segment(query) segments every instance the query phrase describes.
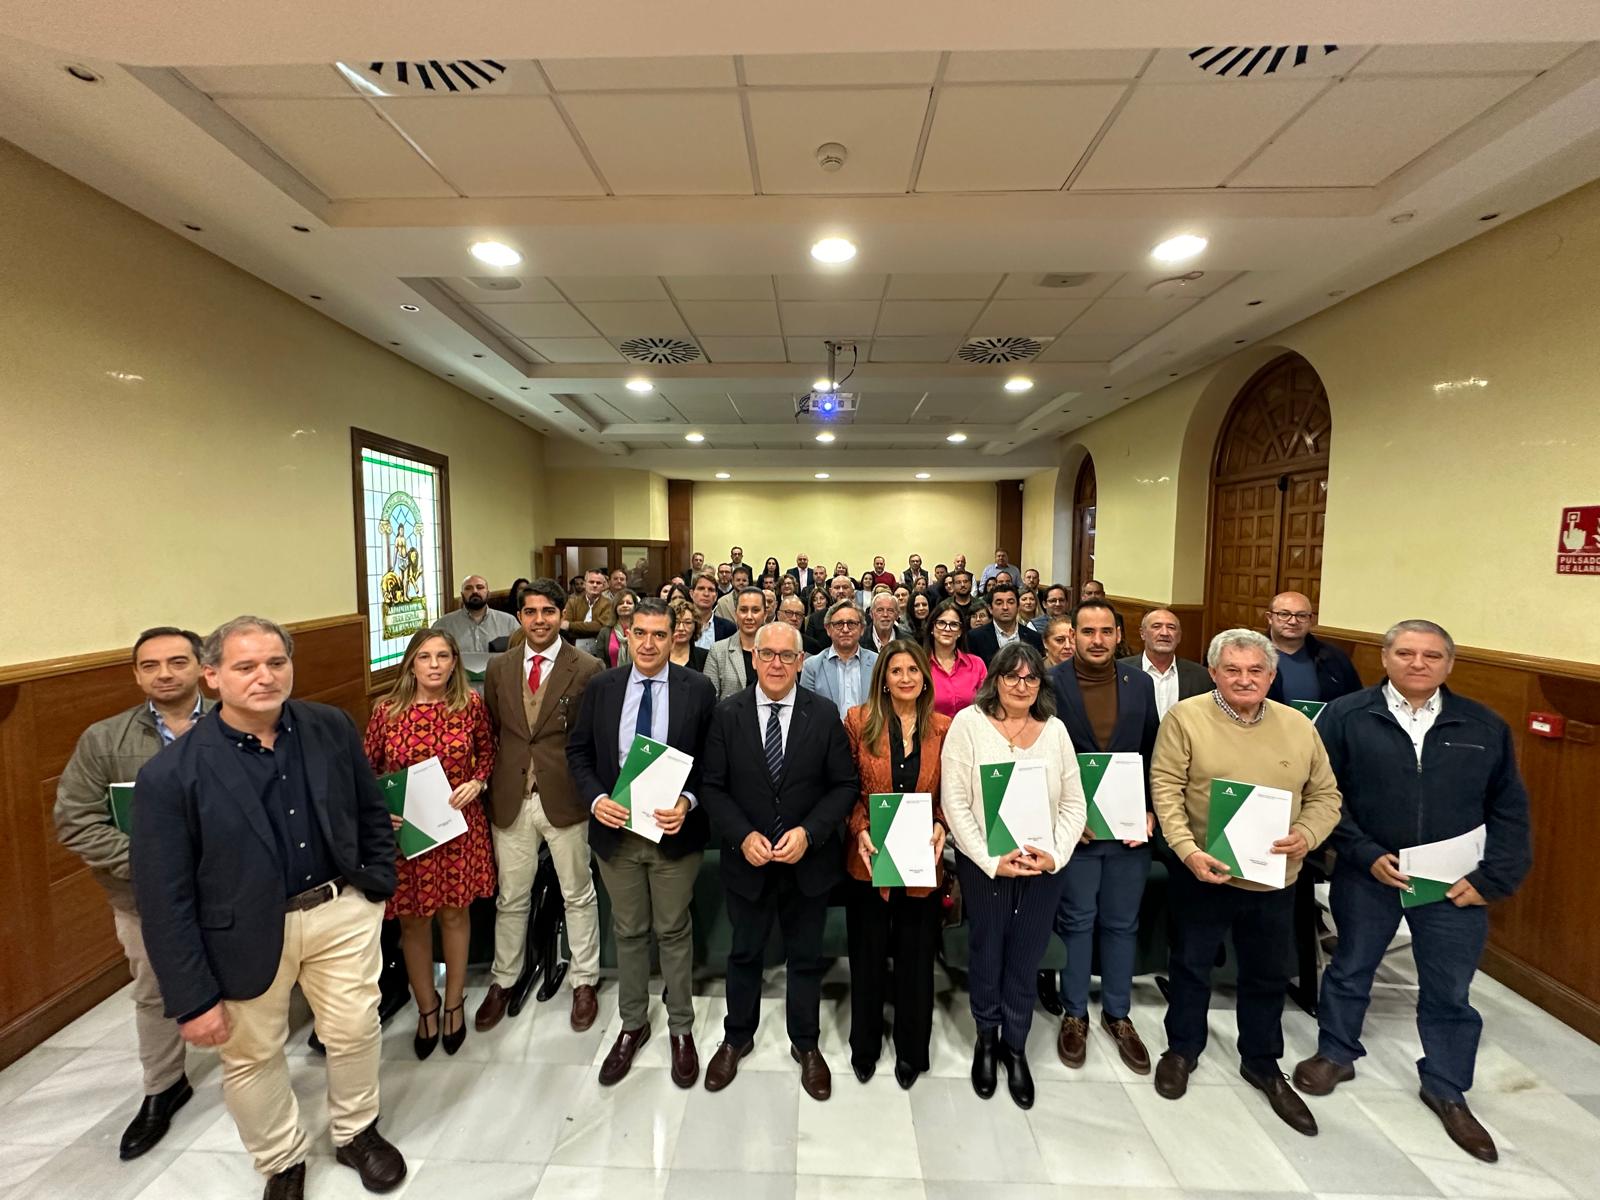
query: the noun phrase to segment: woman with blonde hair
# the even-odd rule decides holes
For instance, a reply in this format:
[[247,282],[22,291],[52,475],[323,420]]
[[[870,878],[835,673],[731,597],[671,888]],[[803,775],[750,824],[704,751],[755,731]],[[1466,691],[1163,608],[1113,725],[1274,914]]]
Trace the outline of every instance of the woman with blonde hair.
[[[420,1017],[413,1050],[424,1060],[441,1040],[448,1055],[457,1052],[465,1038],[464,999],[470,932],[468,910],[473,900],[495,895],[496,875],[491,835],[480,799],[495,764],[495,743],[485,702],[469,689],[456,640],[444,630],[422,629],[412,637],[404,653],[394,685],[373,710],[363,745],[374,772],[383,776],[437,756],[452,790],[449,803],[467,819],[468,832],[411,859],[396,854],[397,887],[387,906],[386,917],[400,919],[402,953]],[[441,1000],[434,979],[433,922],[438,917],[446,969],[445,997]],[[393,816],[397,837],[402,818]]]
[[689,600],[676,598],[667,603],[673,617],[672,634],[669,646],[669,663],[703,672],[708,653],[707,649],[695,644],[701,632],[702,624],[697,609]]

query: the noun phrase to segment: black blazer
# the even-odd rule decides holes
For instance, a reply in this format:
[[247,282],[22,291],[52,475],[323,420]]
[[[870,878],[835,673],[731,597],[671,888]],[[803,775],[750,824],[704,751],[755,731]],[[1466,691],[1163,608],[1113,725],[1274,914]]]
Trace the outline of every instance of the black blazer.
[[766,876],[784,865],[750,866],[741,848],[746,836],[754,830],[769,835],[780,813],[787,828],[802,827],[808,835],[809,848],[793,869],[800,889],[806,896],[822,896],[845,877],[843,831],[860,789],[857,772],[838,709],[825,697],[798,685],[785,751],[783,777],[775,787],[767,772],[756,702],[764,697],[757,685],[717,704],[707,734],[699,796],[720,842],[721,874],[725,888],[749,899],[760,900]]
[[1159,725],[1159,718],[1152,680],[1137,666],[1128,666],[1123,659],[1116,664],[1117,718],[1108,744],[1101,745],[1094,735],[1075,670],[1070,660],[1050,670],[1048,674],[1056,700],[1057,716],[1065,725],[1076,752],[1135,752],[1141,755],[1144,769],[1146,809],[1151,810],[1149,772]]
[[[999,649],[995,627],[991,619],[991,623],[969,631],[967,635],[969,651],[977,655],[987,666]],[[1043,654],[1042,637],[1026,623],[1019,620],[1018,626],[1021,640]]]
[[[584,691],[576,720],[566,743],[567,762],[578,797],[590,808],[598,797],[611,794],[620,773],[618,734],[625,689],[633,667],[627,666],[600,672]],[[669,663],[667,667],[668,724],[667,743],[696,759],[683,790],[696,796],[697,802],[677,834],[663,837],[659,844],[664,857],[679,858],[702,849],[708,839],[708,825],[703,804],[699,803],[699,781],[706,731],[717,696],[711,681],[698,671]],[[588,825],[589,846],[602,858],[608,860],[627,832],[602,825],[591,813]]]
[[[1205,667],[1199,663],[1175,656],[1178,674],[1178,699],[1182,700],[1214,690],[1214,683]],[[1141,654],[1118,658],[1118,667],[1128,667],[1148,679],[1144,672]]]
[[[1305,643],[1310,652],[1319,683],[1322,701],[1327,702],[1361,690],[1363,685],[1359,675],[1348,655],[1339,647],[1308,634]],[[1284,685],[1281,672],[1275,675],[1268,692],[1268,699],[1284,702]]]
[[[197,1015],[219,999],[246,1000],[262,994],[274,980],[281,957],[286,895],[274,832],[220,726],[219,710],[212,710],[185,735],[152,759],[137,775],[131,852],[134,884],[147,950],[161,989],[168,1018]],[[352,719],[337,707],[290,699],[284,710],[299,737],[310,799],[327,846],[345,881],[378,902],[395,892],[395,832]]]
[[791,566],[784,573],[788,576],[795,579],[799,591],[804,597],[821,579],[818,569],[809,567],[805,569],[805,573],[802,578],[801,569],[796,566]]
[[733,621],[714,614],[712,620],[714,631],[714,641],[720,641],[737,633],[737,626]]

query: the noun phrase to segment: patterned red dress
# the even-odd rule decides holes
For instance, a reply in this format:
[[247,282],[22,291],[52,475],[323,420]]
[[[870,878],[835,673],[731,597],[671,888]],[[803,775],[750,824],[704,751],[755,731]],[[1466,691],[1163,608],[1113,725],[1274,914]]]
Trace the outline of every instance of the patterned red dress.
[[[486,706],[479,696],[471,693],[467,709],[451,712],[444,702],[414,703],[395,720],[389,720],[386,705],[380,704],[372,714],[363,745],[374,772],[386,775],[437,755],[452,788],[474,779],[486,783],[494,767],[495,745]],[[468,833],[412,860],[396,855],[397,888],[386,909],[386,917],[430,917],[443,907],[466,907],[476,898],[495,895],[496,872],[489,824],[481,803],[474,801],[461,810],[468,821]]]

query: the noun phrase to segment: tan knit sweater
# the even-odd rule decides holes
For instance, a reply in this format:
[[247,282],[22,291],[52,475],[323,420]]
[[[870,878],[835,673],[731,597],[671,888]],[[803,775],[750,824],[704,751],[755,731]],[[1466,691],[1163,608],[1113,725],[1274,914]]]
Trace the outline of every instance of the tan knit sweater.
[[[1311,721],[1296,710],[1267,699],[1265,717],[1256,725],[1244,726],[1227,716],[1208,692],[1174,704],[1160,726],[1149,776],[1153,805],[1169,845],[1180,861],[1206,847],[1211,783],[1217,777],[1291,792],[1291,829],[1300,829],[1312,849],[1327,839],[1339,821],[1341,798],[1324,746]],[[1292,860],[1286,864],[1286,884],[1293,885],[1301,863]],[[1250,890],[1273,890],[1235,877],[1229,884]]]

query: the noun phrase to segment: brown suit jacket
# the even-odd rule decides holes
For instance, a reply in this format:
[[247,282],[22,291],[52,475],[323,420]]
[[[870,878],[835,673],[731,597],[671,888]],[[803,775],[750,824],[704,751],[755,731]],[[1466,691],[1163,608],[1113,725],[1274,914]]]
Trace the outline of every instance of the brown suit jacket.
[[[887,731],[881,735],[876,746],[867,747],[862,739],[868,713],[867,706],[859,705],[846,712],[844,725],[860,779],[860,793],[848,821],[849,836],[846,840],[846,866],[851,878],[870,883],[871,875],[857,851],[859,833],[870,827],[868,799],[873,794],[894,792]],[[934,822],[945,825],[940,795],[942,745],[951,722],[951,718],[933,712],[928,728],[921,731],[921,755],[915,791],[932,793]],[[908,886],[906,894],[913,897],[927,896],[933,889]],[[936,863],[937,878],[942,881],[942,864]],[[886,899],[889,888],[879,889]]]
[[522,696],[528,686],[523,669],[524,640],[517,635],[512,646],[490,660],[485,677],[484,694],[497,742],[497,756],[488,791],[490,816],[495,826],[506,828],[516,819],[527,792],[527,777],[531,764],[545,813],[554,826],[565,827],[589,820],[588,807],[578,798],[567,767],[565,752],[568,729],[576,721],[582,693],[592,678],[604,668],[600,660],[564,644],[540,688],[541,705],[533,728],[529,730]]
[[585,617],[589,614],[589,603],[581,593],[569,598],[563,610],[563,618],[570,623],[566,632],[570,637],[577,638],[594,637],[605,627],[616,623],[612,602],[603,593],[593,604],[593,621],[586,621]]

